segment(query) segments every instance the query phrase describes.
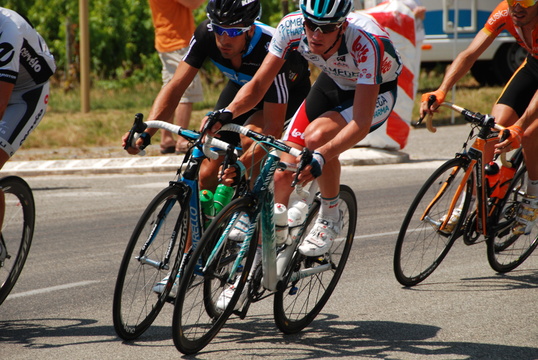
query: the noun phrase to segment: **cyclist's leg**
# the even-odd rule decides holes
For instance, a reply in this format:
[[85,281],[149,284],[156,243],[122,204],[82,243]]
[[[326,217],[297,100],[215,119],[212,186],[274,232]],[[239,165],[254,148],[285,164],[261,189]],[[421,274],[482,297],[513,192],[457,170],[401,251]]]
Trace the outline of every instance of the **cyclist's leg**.
[[[512,125],[523,115],[530,103],[537,89],[538,73],[538,61],[531,56],[528,56],[525,62],[521,65],[505,87],[501,96],[493,108],[492,113],[495,117],[497,122],[504,126],[508,126]],[[514,226],[519,229],[515,233],[528,232],[531,226],[527,227],[527,220],[535,221],[538,214],[538,209],[534,209],[536,206],[536,199],[538,196],[538,152],[538,125],[536,121],[526,129],[522,139],[522,146],[524,150],[525,162],[527,166],[528,176],[527,188],[525,189],[526,195],[518,211],[523,213],[523,220],[519,221],[519,225]]]

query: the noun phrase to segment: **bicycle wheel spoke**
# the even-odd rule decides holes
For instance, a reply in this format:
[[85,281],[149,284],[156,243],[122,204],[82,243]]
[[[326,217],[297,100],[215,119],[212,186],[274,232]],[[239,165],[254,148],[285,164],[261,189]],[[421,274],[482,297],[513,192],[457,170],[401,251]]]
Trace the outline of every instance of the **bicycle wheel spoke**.
[[[157,289],[155,285],[169,275],[174,281],[178,270],[179,261],[176,257],[184,253],[185,239],[180,239],[181,234],[185,232],[182,227],[178,230],[178,226],[183,208],[177,199],[178,190],[172,186],[161,191],[149,205],[140,219],[132,235],[126,250],[119,272],[114,295],[113,313],[114,327],[119,336],[126,340],[131,340],[141,335],[151,324],[157,316],[168,297],[172,286],[163,286]],[[177,236],[175,245],[171,248],[170,242],[177,230]],[[172,249],[168,263],[165,264],[169,249]],[[185,211],[183,217],[187,216]]]
[[[464,161],[459,159],[454,159],[447,162],[434,172],[422,187],[411,205],[402,224],[395,249],[394,260],[394,270],[396,278],[402,285],[411,286],[418,284],[429,276],[438,266],[444,258],[455,240],[459,235],[459,230],[465,219],[470,200],[469,192],[472,187],[471,177],[467,185],[467,192],[463,192],[455,205],[461,212],[459,218],[451,218],[444,230],[440,230],[442,224],[446,218],[457,189],[464,179]],[[461,203],[464,197],[465,202]]]
[[511,271],[520,265],[525,261],[538,245],[538,225],[535,224],[533,228],[528,234],[514,235],[511,230],[515,220],[518,206],[524,194],[526,187],[526,168],[522,168],[516,175],[512,181],[511,185],[511,189],[507,194],[498,213],[497,222],[497,231],[488,238],[488,260],[492,268],[496,271],[503,273]]
[[[185,354],[193,354],[204,348],[215,337],[234,310],[235,305],[241,294],[251,267],[256,247],[250,244],[248,251],[243,256],[239,256],[242,243],[229,238],[230,230],[239,219],[239,214],[249,210],[250,199],[242,198],[235,200],[218,215],[204,234],[189,263],[181,280],[177,298],[175,303],[172,326],[174,343],[178,350]],[[225,300],[220,296],[233,284],[236,288],[232,297]],[[231,278],[233,273],[236,259],[242,259],[235,273],[235,277]],[[257,238],[256,232],[253,237],[247,239],[246,242],[255,242]]]
[[[291,261],[293,262],[291,278],[286,288],[275,294],[274,310],[275,322],[280,330],[286,333],[294,333],[302,330],[311,323],[329,299],[336,285],[345,266],[351,247],[355,231],[357,213],[356,208],[356,201],[352,190],[345,186],[341,186],[339,207],[343,214],[343,228],[333,245],[329,253],[319,257],[306,257],[297,253]],[[308,226],[303,233],[303,238],[309,231],[317,215],[317,209],[320,203],[316,203],[316,211],[310,214],[307,222]],[[298,276],[298,281],[293,279]]]

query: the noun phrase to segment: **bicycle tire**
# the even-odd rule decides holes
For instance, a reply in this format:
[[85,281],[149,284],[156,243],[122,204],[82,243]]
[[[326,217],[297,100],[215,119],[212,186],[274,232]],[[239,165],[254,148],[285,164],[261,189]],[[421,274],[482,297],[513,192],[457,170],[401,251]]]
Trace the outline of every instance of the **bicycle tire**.
[[[465,199],[460,217],[450,233],[441,232],[432,222],[421,219],[428,206],[437,198],[428,213],[429,218],[433,221],[438,221],[448,213],[450,204],[461,181],[469,162],[463,158],[454,158],[441,165],[428,179],[420,189],[408,210],[400,229],[396,244],[393,262],[394,273],[399,283],[405,286],[414,286],[426,279],[438,267],[449,251],[457,237],[461,234],[460,229],[466,217],[468,210],[474,181],[471,175],[468,180],[465,193]],[[444,192],[440,192],[445,183],[447,185]]]
[[[148,329],[159,313],[166,302],[171,300],[168,296],[179,268],[180,255],[184,253],[186,234],[188,227],[188,203],[189,199],[181,194],[183,190],[176,185],[172,185],[159,192],[146,208],[135,227],[123,256],[116,283],[113,302],[113,322],[115,330],[119,337],[125,340],[132,340],[138,337]],[[179,240],[179,245],[177,239],[170,258],[169,270],[138,261],[138,257],[150,234],[154,234],[154,239],[145,251],[145,256],[154,261],[162,261],[170,245],[170,240],[173,235],[178,221],[181,221],[179,229],[175,235]],[[153,286],[169,274],[169,281],[161,295],[153,291]],[[163,218],[161,224],[156,226],[159,218]]]
[[[225,308],[220,310],[217,306],[218,297],[230,285],[228,278],[242,243],[227,238],[228,230],[233,228],[241,213],[246,212],[252,219],[252,205],[255,201],[249,196],[233,200],[217,215],[206,231],[188,263],[180,282],[174,308],[172,327],[173,340],[176,347],[179,351],[187,355],[196,353],[203,349],[216,336],[231,314],[245,286],[256,251],[258,235],[256,230],[249,243],[249,248],[242,260],[241,264],[242,272],[237,275],[234,283],[236,287],[234,294]],[[203,270],[207,259],[224,233],[222,246],[216,252],[215,260],[207,269]]]
[[526,188],[527,175],[526,177],[527,168],[523,166],[516,174],[510,185],[510,189],[507,193],[500,206],[500,211],[496,212],[495,229],[487,240],[487,251],[488,261],[492,269],[500,273],[505,273],[513,270],[522,264],[530,255],[538,245],[538,228],[536,225],[528,235],[513,235],[511,229],[516,217],[517,209]]
[[[329,254],[319,257],[306,257],[296,251],[292,258],[290,265],[291,273],[330,264],[330,269],[310,276],[302,277],[294,282],[286,281],[286,286],[278,290],[275,294],[273,307],[275,324],[284,334],[291,334],[299,332],[311,323],[323,308],[332,294],[338,282],[345,267],[354,240],[357,218],[357,204],[355,195],[352,189],[345,185],[340,185],[340,208],[343,212],[343,226],[340,237],[335,240]],[[306,228],[302,237],[306,236],[309,232],[320,206],[319,201],[315,201],[305,224]]]
[[0,189],[4,192],[5,206],[3,217],[3,223],[0,234],[0,304],[2,304],[9,294],[17,281],[21,273],[29,253],[33,237],[35,222],[35,205],[31,189],[27,183],[19,177],[15,176],[10,176],[0,179]]

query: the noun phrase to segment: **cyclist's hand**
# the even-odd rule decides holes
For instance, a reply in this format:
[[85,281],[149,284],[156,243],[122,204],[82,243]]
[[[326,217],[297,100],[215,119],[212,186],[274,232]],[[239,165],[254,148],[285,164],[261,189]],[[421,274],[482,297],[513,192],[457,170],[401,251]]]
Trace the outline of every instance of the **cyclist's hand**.
[[232,164],[222,172],[222,165],[218,173],[223,172],[221,183],[227,186],[234,186],[238,184],[244,175],[246,171],[244,164],[241,161],[237,160],[234,164]]
[[133,147],[131,143],[126,149],[127,142],[130,134],[130,132],[128,132],[122,136],[122,147],[125,148],[128,153],[132,155],[136,155],[137,154],[142,150],[149,145],[150,145],[151,139],[151,135],[148,133],[144,132],[136,141]]
[[[312,159],[309,165],[306,166],[301,172],[299,176],[298,181],[302,186],[306,186],[306,184],[318,177],[322,174],[322,169],[325,163],[325,160],[322,154],[318,151],[314,151],[312,154]],[[300,157],[296,160],[300,161]]]
[[231,123],[233,119],[233,115],[232,112],[225,108],[208,113],[207,117],[203,123],[201,129],[202,131],[207,124],[208,127],[207,134],[211,136],[215,136],[215,134],[224,124]]
[[[510,131],[510,135],[503,141],[495,145],[495,153],[498,154],[516,149],[518,149],[521,145],[521,141],[523,133],[524,133],[521,127],[516,125],[511,126],[506,128]],[[502,137],[502,132],[498,135]]]
[[[433,114],[433,113],[440,105],[440,104],[444,102],[446,96],[444,92],[440,90],[436,90],[436,91],[425,93],[422,95],[421,99],[420,114],[421,118],[422,118],[428,114]],[[431,106],[428,106],[428,102],[431,95],[435,96],[436,100]]]

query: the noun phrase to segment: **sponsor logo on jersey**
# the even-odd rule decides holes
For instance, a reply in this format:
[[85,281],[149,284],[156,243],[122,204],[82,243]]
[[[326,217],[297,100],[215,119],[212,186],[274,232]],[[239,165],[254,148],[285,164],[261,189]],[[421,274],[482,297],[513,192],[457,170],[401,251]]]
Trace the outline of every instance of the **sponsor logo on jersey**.
[[488,20],[488,24],[491,25],[493,25],[497,20],[501,18],[509,15],[509,14],[507,9],[496,12],[495,14],[492,14]]
[[0,66],[4,66],[12,61],[12,60],[14,56],[14,49],[12,45],[4,42],[0,44]]
[[291,136],[295,138],[299,138],[303,140],[305,139],[305,135],[296,128],[295,127],[292,131]]

